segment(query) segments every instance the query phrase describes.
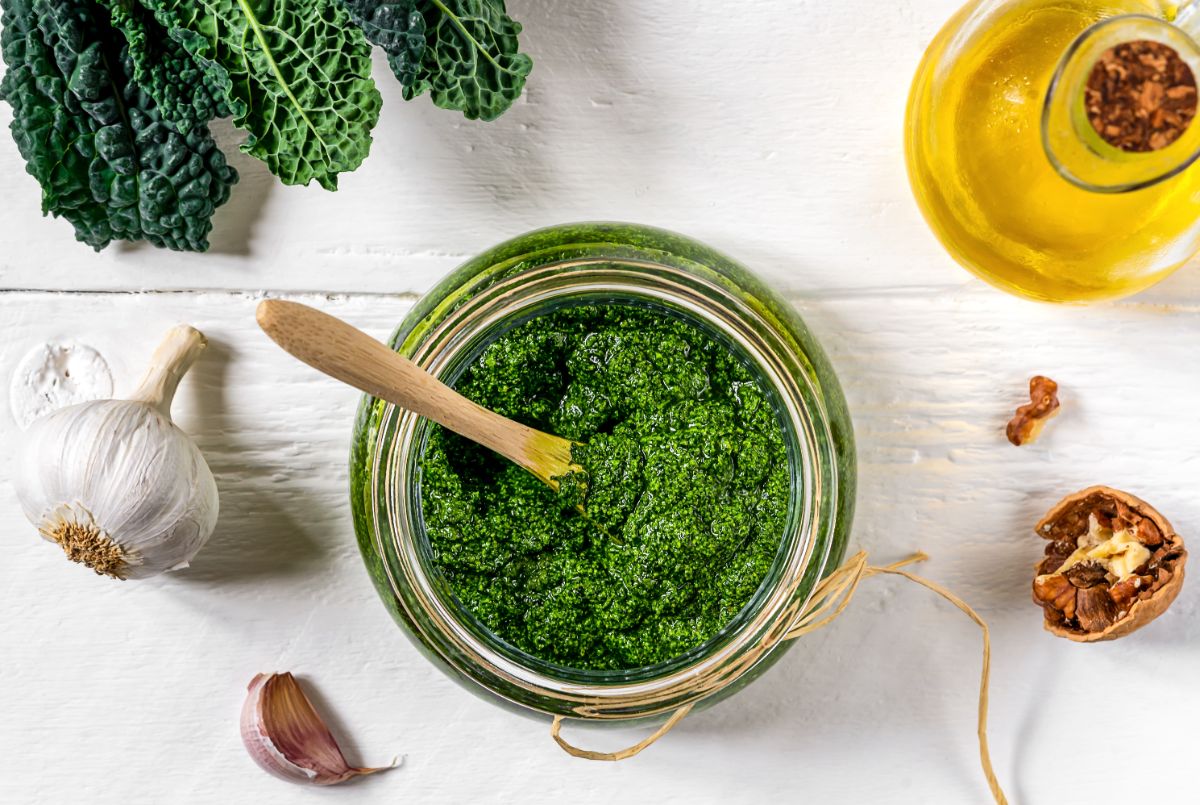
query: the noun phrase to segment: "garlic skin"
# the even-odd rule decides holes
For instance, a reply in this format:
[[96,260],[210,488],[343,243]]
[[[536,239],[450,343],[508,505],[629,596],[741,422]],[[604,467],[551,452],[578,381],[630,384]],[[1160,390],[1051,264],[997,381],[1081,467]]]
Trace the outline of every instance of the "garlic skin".
[[219,510],[216,482],[198,447],[170,419],[170,407],[178,383],[208,343],[195,328],[180,326],[171,331],[156,351],[144,379],[130,401],[104,400],[70,406],[37,419],[23,435],[15,457],[14,487],[25,514],[46,540],[59,544],[69,559],[90,566],[96,573],[119,579],[138,579],[185,567],[214,531]]
[[323,786],[339,784],[353,778],[387,770],[396,767],[359,768],[350,766],[329,730],[291,673],[275,674],[260,674],[251,681],[241,715],[241,735],[248,752],[259,766],[273,775],[285,781]]

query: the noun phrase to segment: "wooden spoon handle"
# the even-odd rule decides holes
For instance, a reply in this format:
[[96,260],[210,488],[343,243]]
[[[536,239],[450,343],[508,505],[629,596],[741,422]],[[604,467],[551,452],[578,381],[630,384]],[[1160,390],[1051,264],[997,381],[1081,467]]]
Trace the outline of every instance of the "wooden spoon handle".
[[391,348],[341,320],[309,306],[284,300],[265,300],[257,308],[257,321],[266,334],[291,355],[330,376],[380,399],[393,403],[427,418],[510,459],[552,486],[558,487],[553,478],[572,470],[569,441],[533,429],[501,416],[470,401]]

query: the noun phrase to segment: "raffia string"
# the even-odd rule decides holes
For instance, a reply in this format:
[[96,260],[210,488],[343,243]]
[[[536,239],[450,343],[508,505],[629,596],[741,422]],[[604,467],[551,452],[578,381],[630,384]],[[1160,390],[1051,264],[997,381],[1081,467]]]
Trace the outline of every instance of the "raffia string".
[[676,710],[664,724],[655,732],[639,743],[616,752],[608,753],[581,749],[572,745],[560,736],[562,716],[556,716],[551,727],[551,736],[563,750],[574,757],[597,761],[618,761],[633,757],[665,735],[681,720],[690,712],[695,703],[689,703]]
[[[904,560],[885,566],[869,566],[866,551],[857,554],[819,583],[807,603],[797,604],[791,618],[780,618],[786,629],[781,640],[793,640],[829,625],[847,608],[863,578],[879,575],[896,575],[907,579],[930,590],[951,603],[969,617],[981,628],[983,637],[982,669],[978,705],[978,736],[981,764],[989,787],[997,805],[1007,805],[1007,800],[992,767],[987,740],[988,693],[990,670],[990,633],[986,622],[965,602],[942,586],[902,569],[906,566],[928,560],[927,554],[918,553]],[[555,716],[551,728],[551,736],[562,749],[574,757],[599,761],[621,761],[635,756],[667,734],[691,711],[697,701],[735,679],[760,659],[777,642],[768,635],[742,658],[716,675],[699,679],[694,688],[695,695],[685,704],[679,706],[659,729],[637,744],[612,753],[584,750],[569,743],[561,735],[563,716]],[[581,717],[617,719],[623,717],[598,706],[579,706],[574,709]]]

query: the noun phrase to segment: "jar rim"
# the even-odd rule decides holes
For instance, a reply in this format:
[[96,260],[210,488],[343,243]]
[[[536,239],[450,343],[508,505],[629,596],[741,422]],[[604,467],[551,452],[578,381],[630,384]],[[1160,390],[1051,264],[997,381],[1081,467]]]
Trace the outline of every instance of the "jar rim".
[[844,484],[825,402],[829,389],[815,389],[807,373],[794,370],[794,346],[753,292],[743,293],[736,280],[746,280],[667,253],[620,253],[623,249],[588,249],[556,243],[550,256],[533,251],[490,263],[486,254],[443,282],[427,311],[415,307],[393,340],[393,346],[436,375],[454,377],[500,329],[545,311],[546,306],[601,301],[662,305],[706,326],[747,358],[776,401],[788,437],[791,490],[787,527],[769,576],[741,612],[714,637],[678,657],[655,665],[623,670],[588,670],[555,665],[507,644],[480,624],[435,572],[419,525],[415,478],[428,424],[411,413],[379,401],[375,428],[369,441],[368,534],[360,534],[379,555],[385,584],[404,611],[401,622],[458,677],[471,680],[514,703],[552,714],[577,714],[581,708],[612,706],[629,718],[670,709],[696,699],[686,689],[686,681],[737,663],[751,645],[767,642],[763,656],[777,652],[786,630],[779,621],[801,595],[806,602],[836,548],[834,517],[842,510],[838,497]]

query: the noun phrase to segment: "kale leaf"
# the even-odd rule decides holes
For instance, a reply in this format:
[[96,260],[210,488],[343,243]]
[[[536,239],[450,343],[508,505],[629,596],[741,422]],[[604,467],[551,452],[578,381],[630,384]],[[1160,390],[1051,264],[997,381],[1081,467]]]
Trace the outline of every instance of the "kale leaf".
[[503,114],[521,94],[532,67],[532,59],[519,52],[518,35],[523,27],[507,15],[504,0],[424,0],[418,3],[426,22],[427,44],[415,84],[405,88],[405,98],[410,99],[428,90],[435,104],[441,108],[461,111],[469,119],[493,120]]
[[211,85],[221,87],[232,111],[234,123],[249,134],[242,150],[261,160],[286,184],[307,184],[314,180],[327,189],[336,190],[339,173],[355,170],[369,154],[372,129],[378,119],[381,101],[370,74],[370,45],[337,0],[141,0],[142,5],[153,12],[157,22],[205,68]]
[[400,0],[394,3],[383,0],[341,0],[351,19],[363,32],[368,40],[385,51],[391,68],[404,87],[409,87],[416,83],[426,45],[424,16],[417,9],[417,0]]
[[134,78],[155,100],[163,116],[176,124],[181,133],[186,133],[196,125],[205,125],[215,118],[223,118],[231,115],[224,88],[196,63],[181,44],[171,39],[150,13],[135,0],[95,0],[110,13],[112,25],[124,34],[134,66]]
[[43,212],[66,218],[75,226],[76,238],[99,250],[114,240],[147,240],[156,245],[179,250],[206,251],[213,211],[227,200],[237,177],[203,125],[184,133],[165,119],[154,98],[133,79],[136,69],[123,35],[112,27],[105,12],[89,0],[2,0],[0,44],[8,69],[0,85],[0,97],[13,107],[12,133],[31,175],[42,185]]
[[428,91],[436,106],[461,111],[467,118],[490,120],[505,112],[520,95],[533,62],[518,50],[521,25],[509,18],[502,0],[45,0],[0,0],[0,48],[8,68],[0,84],[0,98],[13,106],[12,133],[29,171],[41,184],[43,212],[72,222],[78,239],[100,250],[114,240],[145,240],[171,249],[205,251],[214,211],[227,201],[238,176],[211,138],[208,122],[227,116],[248,134],[242,150],[261,160],[286,184],[318,184],[336,190],[339,174],[356,169],[368,155],[382,101],[371,77],[371,42],[382,46],[408,100]]
[[460,111],[469,119],[493,120],[505,112],[520,95],[533,65],[530,57],[519,52],[518,35],[523,27],[507,15],[503,0],[341,0],[354,22],[361,27],[369,40],[387,51],[389,63],[402,85],[405,99],[411,99],[428,91],[437,107]]

